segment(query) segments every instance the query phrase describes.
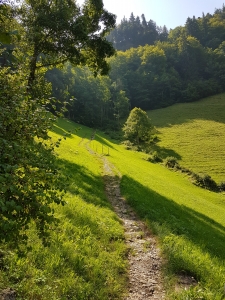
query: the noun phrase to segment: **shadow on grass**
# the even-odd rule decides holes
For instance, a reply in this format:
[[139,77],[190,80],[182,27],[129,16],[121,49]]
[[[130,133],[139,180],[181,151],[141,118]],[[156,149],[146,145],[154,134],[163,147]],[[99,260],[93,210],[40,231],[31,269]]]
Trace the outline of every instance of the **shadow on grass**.
[[171,149],[163,147],[161,147],[156,144],[155,143],[152,147],[153,151],[156,151],[161,158],[164,159],[167,157],[174,157],[178,159],[179,160],[181,160],[182,157],[175,151]]
[[104,190],[104,186],[103,181],[101,176],[97,176],[90,172],[91,171],[84,166],[81,166],[63,159],[58,159],[58,163],[61,170],[68,179],[68,186],[67,191],[74,195],[80,195],[82,199],[88,203],[91,203],[97,206],[106,207],[110,208],[110,206],[107,200],[104,196],[102,192]]
[[181,235],[187,238],[195,244],[202,248],[202,250],[208,252],[210,255],[225,259],[225,253],[224,249],[225,241],[225,227],[206,216],[189,208],[184,205],[179,205],[172,200],[165,197],[146,187],[135,181],[131,177],[124,176],[122,179],[121,186],[122,192],[127,199],[129,204],[135,208],[140,217],[149,221],[150,222],[156,222],[161,225],[164,224],[170,232],[176,235]]
[[[112,145],[113,144],[108,143],[106,139],[102,138],[100,135],[96,134],[94,138],[94,140],[95,140],[102,144],[103,145],[113,149],[117,151]],[[115,144],[120,142],[114,141],[113,143]]]
[[[102,176],[97,176],[93,174],[90,170],[83,166],[78,165],[70,162],[66,160],[60,159],[58,162],[62,172],[68,177],[68,185],[67,192],[72,194],[72,196],[79,196],[80,200],[95,206],[97,210],[100,208],[112,211],[112,206],[108,201],[106,195],[104,191],[104,184]],[[65,216],[70,220],[70,222],[76,226],[78,225],[83,226],[88,226],[92,233],[99,235],[99,232],[107,231],[107,234],[111,240],[117,239],[117,234],[108,228],[102,228],[102,222],[98,223],[90,218],[87,218],[86,207],[81,205],[75,209],[71,209],[71,205],[66,205],[64,209]],[[116,215],[110,217],[118,222],[118,218]],[[69,194],[67,200],[69,204],[70,201]],[[93,210],[92,207],[88,209]],[[73,208],[72,201],[71,203]]]

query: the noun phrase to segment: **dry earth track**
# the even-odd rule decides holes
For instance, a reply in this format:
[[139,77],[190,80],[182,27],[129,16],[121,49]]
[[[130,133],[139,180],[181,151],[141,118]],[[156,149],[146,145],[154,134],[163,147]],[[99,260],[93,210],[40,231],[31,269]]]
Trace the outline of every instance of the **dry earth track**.
[[[160,255],[160,251],[157,245],[156,239],[146,226],[144,222],[140,221],[135,213],[121,195],[120,190],[120,183],[121,175],[112,163],[110,163],[105,156],[97,156],[102,160],[103,168],[103,175],[106,194],[109,201],[112,205],[115,212],[123,223],[125,234],[126,243],[128,247],[129,251],[128,259],[129,263],[129,282],[127,295],[125,296],[124,300],[130,300],[165,299],[165,291],[163,287],[162,270],[163,261]],[[86,143],[87,150],[93,155],[98,155],[89,147]],[[94,137],[93,133],[92,140]]]

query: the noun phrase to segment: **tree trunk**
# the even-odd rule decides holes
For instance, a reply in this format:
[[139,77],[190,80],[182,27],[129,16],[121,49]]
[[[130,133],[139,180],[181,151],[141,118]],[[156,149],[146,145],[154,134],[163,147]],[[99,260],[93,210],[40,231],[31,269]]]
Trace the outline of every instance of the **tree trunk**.
[[34,52],[30,62],[30,71],[28,81],[28,87],[31,88],[32,88],[32,85],[35,79],[35,73],[37,65],[36,64],[38,55],[38,51],[36,46],[34,49]]

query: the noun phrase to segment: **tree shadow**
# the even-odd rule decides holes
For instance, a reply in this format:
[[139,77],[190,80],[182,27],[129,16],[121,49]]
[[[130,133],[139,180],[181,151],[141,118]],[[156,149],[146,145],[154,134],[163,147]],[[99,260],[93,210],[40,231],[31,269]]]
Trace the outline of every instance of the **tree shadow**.
[[[101,221],[97,222],[92,219],[87,217],[86,209],[86,205],[80,207],[74,210],[70,204],[70,193],[73,197],[78,196],[80,200],[87,204],[93,205],[98,209],[100,208],[113,212],[112,206],[108,200],[105,191],[105,187],[102,175],[97,176],[84,166],[81,166],[70,162],[64,159],[59,159],[58,162],[60,168],[64,175],[67,176],[68,183],[67,192],[69,197],[65,199],[68,201],[63,210],[64,217],[68,218],[73,225],[78,226],[88,226],[89,230],[95,235],[99,235],[99,232],[106,231],[111,241],[124,238],[123,236],[117,232],[113,232],[110,228],[102,228],[103,224]],[[112,214],[111,218],[117,222],[120,222],[116,214]]]
[[129,204],[133,207],[140,217],[149,221],[150,223],[155,222],[161,225],[164,224],[170,232],[176,235],[181,235],[192,241],[195,244],[199,246],[202,250],[207,252],[214,256],[225,259],[225,253],[224,249],[225,239],[225,227],[208,217],[184,205],[180,205],[173,201],[142,185],[128,176],[123,176],[121,184],[121,189]]
[[[97,134],[95,134],[94,140],[95,140],[102,144],[103,145],[115,150],[118,151],[118,150],[113,147],[112,144],[108,143],[106,139],[102,138],[103,137]],[[115,144],[118,142],[112,142]]]
[[172,149],[167,148],[165,147],[161,147],[156,143],[152,145],[152,150],[157,152],[160,158],[165,159],[167,157],[174,157],[178,159],[179,160],[183,159],[182,158],[182,156]]
[[54,124],[51,130],[53,132],[57,134],[62,136],[66,136],[66,138],[71,138],[73,134],[81,138],[85,138],[89,139],[91,138],[91,134],[92,130],[90,127],[90,132],[87,132],[87,130],[85,130],[85,134],[83,130],[82,131],[82,126],[77,126],[74,130],[74,125],[71,129],[71,132],[70,130],[66,130],[64,126],[59,126],[55,124]]
[[96,176],[88,169],[84,166],[81,166],[70,162],[64,159],[58,159],[58,164],[61,171],[67,178],[68,182],[68,186],[67,191],[74,195],[80,195],[83,200],[88,203],[94,204],[94,205],[103,207],[112,208],[111,207],[107,200],[106,195],[103,199],[102,191],[104,190],[104,185],[103,181],[102,176]]

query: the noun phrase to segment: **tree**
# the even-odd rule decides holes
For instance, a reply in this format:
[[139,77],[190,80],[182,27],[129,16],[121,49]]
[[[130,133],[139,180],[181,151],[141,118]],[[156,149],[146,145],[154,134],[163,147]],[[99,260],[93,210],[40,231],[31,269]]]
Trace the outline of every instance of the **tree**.
[[[54,210],[52,203],[64,204],[63,195],[66,181],[65,177],[58,168],[56,158],[54,154],[54,149],[59,146],[59,141],[53,142],[47,134],[56,119],[47,111],[50,101],[46,94],[50,94],[49,85],[43,80],[47,68],[69,60],[75,64],[88,64],[94,72],[104,73],[108,71],[108,64],[105,59],[113,54],[114,50],[110,43],[106,41],[105,34],[115,24],[115,17],[103,9],[102,0],[87,0],[80,9],[74,0],[43,0],[39,1],[31,0],[24,0],[21,6],[12,7],[8,4],[0,4],[0,19],[5,23],[0,25],[0,45],[7,43],[13,43],[13,63],[9,66],[3,63],[0,70],[0,241],[6,242],[16,246],[27,239],[26,229],[28,229],[31,222],[35,224],[41,238],[45,243],[50,224],[55,221]],[[12,40],[14,23],[18,26],[20,38]],[[12,8],[13,14],[7,14]],[[10,17],[14,22],[9,22]],[[6,25],[10,23],[10,29]],[[4,47],[0,52],[4,51]]]
[[81,8],[76,1],[70,0],[44,0],[40,1],[32,0],[23,0],[21,6],[18,10],[18,18],[23,26],[24,30],[25,46],[27,54],[29,54],[29,70],[28,85],[31,87],[35,79],[36,70],[45,67],[54,66],[69,61],[76,65],[87,65],[96,73],[107,74],[109,67],[106,59],[115,53],[113,46],[106,40],[105,36],[115,25],[115,16],[104,9],[102,0],[86,0]]
[[12,71],[8,68],[2,68],[0,71],[0,180],[0,240],[17,245],[23,241],[26,241],[26,230],[30,222],[34,221],[40,235],[44,241],[50,224],[55,221],[53,208],[50,203],[64,204],[61,192],[64,188],[65,179],[58,169],[56,163],[56,158],[54,155],[54,147],[48,135],[48,131],[52,122],[48,112],[45,108],[46,103],[41,99],[32,99],[27,95],[26,78],[20,70]]
[[152,127],[151,122],[146,112],[139,108],[135,107],[130,113],[128,118],[123,128],[124,136],[127,139],[134,143],[138,144],[141,142],[145,142],[149,140],[151,135],[151,131]]

